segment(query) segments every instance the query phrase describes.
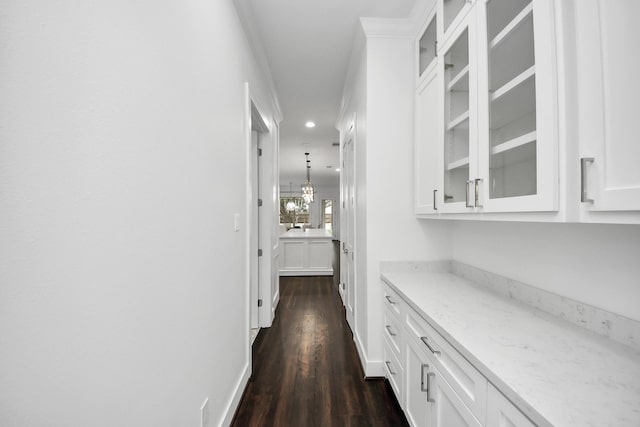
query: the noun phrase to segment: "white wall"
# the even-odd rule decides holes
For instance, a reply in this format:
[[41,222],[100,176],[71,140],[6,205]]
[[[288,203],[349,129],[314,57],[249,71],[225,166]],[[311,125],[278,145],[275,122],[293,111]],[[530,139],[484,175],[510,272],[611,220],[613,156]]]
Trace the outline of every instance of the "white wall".
[[413,37],[401,37],[370,36],[366,41],[366,54],[354,52],[353,67],[345,87],[342,131],[348,129],[348,120],[357,111],[356,153],[357,187],[357,277],[356,334],[365,358],[366,375],[382,375],[382,302],[379,267],[381,261],[394,260],[441,259],[451,257],[448,222],[419,221],[415,217],[413,206],[413,168],[406,165],[413,165]]
[[201,403],[209,396],[211,425],[218,425],[249,364],[248,344],[245,230],[233,232],[233,214],[238,212],[246,224],[246,151],[242,122],[245,109],[245,80],[262,100],[270,97],[253,61],[231,1],[134,2],[121,0],[99,2],[7,0],[0,14],[0,294],[0,426],[199,426]]
[[546,290],[579,301],[640,321],[640,226],[634,225],[569,224],[480,222],[456,222],[452,234],[454,259]]

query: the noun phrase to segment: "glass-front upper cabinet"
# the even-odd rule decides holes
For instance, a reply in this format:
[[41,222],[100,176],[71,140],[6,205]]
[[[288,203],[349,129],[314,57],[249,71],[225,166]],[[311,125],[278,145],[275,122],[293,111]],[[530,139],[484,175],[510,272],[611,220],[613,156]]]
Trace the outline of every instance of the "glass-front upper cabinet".
[[457,27],[463,20],[472,7],[475,0],[439,0],[438,3],[439,14],[442,18],[442,24],[440,30],[440,39],[445,42],[446,42],[455,31]]
[[485,71],[479,75],[479,108],[481,112],[479,134],[479,177],[483,184],[479,189],[482,206],[488,211],[554,210],[557,169],[555,158],[556,139],[554,131],[557,114],[552,95],[555,89],[553,82],[554,70],[551,63],[553,48],[545,39],[551,31],[547,17],[551,12],[549,0],[479,0],[483,3],[479,13],[480,26],[486,25],[486,42],[483,36],[484,48],[480,49],[481,62]]
[[435,61],[437,54],[437,16],[435,10],[434,10],[427,21],[428,23],[422,34],[422,35],[418,43],[418,78],[425,76],[427,71],[432,69],[435,65]]
[[474,28],[472,20],[465,20],[450,40],[446,42],[441,51],[442,58],[440,69],[443,77],[444,101],[444,111],[443,118],[444,136],[442,157],[443,163],[442,202],[446,211],[464,211],[471,206],[468,189],[470,178],[476,175],[476,145],[475,141],[476,117],[475,80],[469,77],[474,76],[473,51],[470,47],[474,39],[473,34]]

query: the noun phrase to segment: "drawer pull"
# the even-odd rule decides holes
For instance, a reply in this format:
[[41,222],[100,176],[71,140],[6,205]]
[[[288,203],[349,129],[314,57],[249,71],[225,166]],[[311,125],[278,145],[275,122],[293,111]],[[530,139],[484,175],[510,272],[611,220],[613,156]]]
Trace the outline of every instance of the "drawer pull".
[[385,297],[390,304],[394,304],[395,306],[396,302],[392,300],[392,299],[389,295],[385,295]]
[[391,327],[390,325],[386,325],[386,329],[387,329],[389,335],[393,337],[397,335],[397,334],[392,332]]
[[396,374],[397,373],[393,371],[391,367],[391,362],[387,361],[385,363],[390,373],[390,374],[395,376]]
[[440,356],[441,354],[441,352],[432,348],[428,342],[428,337],[420,337],[420,338],[422,341],[433,354],[436,355]]
[[427,376],[427,391],[426,389],[427,395],[427,402],[431,403],[435,403],[435,399],[432,398],[430,394],[431,386],[431,378],[433,378],[435,377],[435,373],[428,373]]
[[427,392],[428,394],[428,379],[427,382],[427,386],[425,389],[425,380],[424,371],[426,367],[427,371],[429,369],[429,365],[427,364],[422,364],[421,367],[421,391],[423,392]]

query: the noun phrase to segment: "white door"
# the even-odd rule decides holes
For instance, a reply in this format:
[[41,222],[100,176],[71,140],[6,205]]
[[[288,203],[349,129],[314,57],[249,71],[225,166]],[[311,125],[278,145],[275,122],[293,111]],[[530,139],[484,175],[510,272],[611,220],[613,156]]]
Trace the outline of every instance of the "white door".
[[640,168],[638,164],[640,153],[636,120],[638,113],[637,102],[640,97],[640,82],[637,72],[640,62],[640,51],[637,44],[639,38],[636,20],[640,13],[640,3],[636,0],[582,0],[575,3],[577,32],[576,36],[578,67],[579,72],[578,87],[580,159],[582,176],[581,203],[584,211],[619,211],[640,210]]
[[255,252],[250,255],[251,262],[250,271],[250,327],[254,329],[259,327],[259,309],[258,305],[260,285],[259,287],[262,257],[258,255],[261,247],[260,228],[260,210],[258,206],[258,200],[260,196],[260,172],[260,158],[258,154],[259,149],[258,144],[258,132],[252,131],[251,135],[252,163],[251,179],[252,197],[252,206],[251,213],[252,217],[251,232],[251,250]]
[[341,235],[342,240],[341,245],[342,252],[341,259],[341,270],[343,277],[343,300],[345,305],[347,321],[353,331],[355,327],[355,273],[354,266],[355,256],[354,252],[355,230],[355,170],[353,129],[355,125],[354,124],[344,138],[343,151],[343,167],[342,171],[343,183],[343,215],[345,227]]

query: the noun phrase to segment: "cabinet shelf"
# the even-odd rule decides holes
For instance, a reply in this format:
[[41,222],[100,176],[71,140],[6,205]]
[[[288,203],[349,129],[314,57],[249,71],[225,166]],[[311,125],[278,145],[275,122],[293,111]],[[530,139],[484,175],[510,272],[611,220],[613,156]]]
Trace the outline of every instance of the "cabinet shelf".
[[468,81],[469,65],[467,65],[455,76],[451,80],[448,85],[448,90],[451,91],[457,90],[464,91],[468,91],[469,87],[468,85]]
[[469,157],[467,157],[448,163],[446,167],[446,170],[452,170],[467,166],[469,165]]
[[527,78],[514,85],[510,85],[510,90],[504,90],[497,94],[500,96],[492,96],[490,108],[490,130],[496,130],[504,126],[531,115],[535,116],[536,112],[536,101],[535,78]]
[[526,70],[508,82],[498,89],[492,94],[490,98],[492,102],[497,100],[535,75],[535,65],[530,67]]
[[[447,130],[452,130],[458,127],[458,128],[468,128],[469,111],[468,110],[463,113],[449,122],[447,126]],[[465,126],[466,123],[466,127]]]
[[532,142],[536,142],[537,136],[536,131],[533,131],[500,144],[492,147],[490,151],[491,155],[496,155],[522,146]]
[[515,31],[527,18],[533,11],[533,5],[534,4],[530,3],[508,24],[506,26],[490,43],[489,46],[490,49],[494,49]]

